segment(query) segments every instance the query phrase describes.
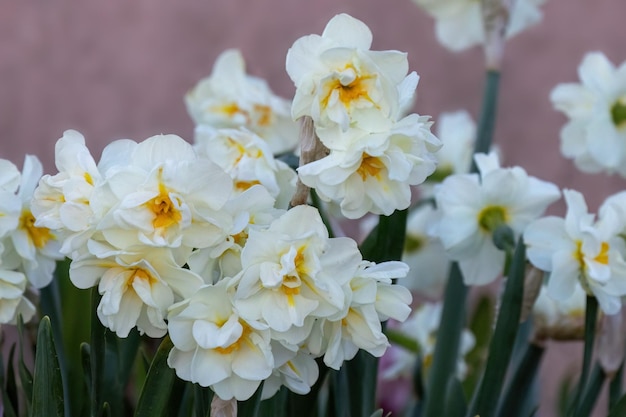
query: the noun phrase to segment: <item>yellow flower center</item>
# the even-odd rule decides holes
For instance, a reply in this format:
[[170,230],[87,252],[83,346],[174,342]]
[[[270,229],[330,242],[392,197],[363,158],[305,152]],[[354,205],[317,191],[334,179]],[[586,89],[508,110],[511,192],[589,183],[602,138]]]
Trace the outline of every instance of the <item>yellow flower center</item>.
[[[339,100],[346,108],[350,108],[352,102],[363,99],[375,104],[369,94],[369,90],[374,82],[376,77],[376,74],[365,74],[367,75],[357,75],[354,80],[346,85],[342,84],[340,79],[333,79],[326,87],[328,90],[321,103],[323,108],[327,107],[333,92],[337,91]],[[358,71],[351,65],[347,65],[346,70],[352,69],[351,70],[358,74]]]
[[405,240],[404,251],[408,253],[412,253],[417,252],[423,248],[426,243],[424,237],[416,235],[408,235],[407,233]]
[[132,286],[132,285],[135,280],[146,281],[150,287],[158,281],[150,272],[140,268],[132,270],[132,273],[126,282],[127,288]]
[[260,126],[267,126],[271,125],[273,119],[273,115],[271,107],[265,105],[255,104],[253,107],[256,116],[256,124]]
[[217,347],[213,349],[220,354],[226,355],[236,351],[240,349],[242,343],[247,340],[248,336],[252,331],[252,330],[245,322],[239,321],[243,329],[240,337],[233,343],[226,347]]
[[[587,269],[584,260],[584,255],[582,251],[582,241],[578,240],[576,243],[576,249],[573,255],[579,264],[579,268],[581,272],[579,276],[579,281],[583,289],[587,294],[591,295],[593,294],[587,280],[586,274],[583,272]],[[610,245],[606,242],[602,242],[599,254],[593,259],[595,261],[604,265],[608,265],[609,259],[609,253]]]
[[182,214],[176,207],[170,198],[169,193],[164,184],[160,183],[159,186],[159,194],[154,198],[146,203],[147,207],[154,213],[153,226],[155,229],[166,228],[179,223],[182,219]]
[[234,184],[235,188],[240,191],[245,191],[255,185],[257,185],[262,184],[257,180],[254,180],[250,181],[235,181]]
[[378,179],[380,171],[386,167],[381,160],[377,157],[371,156],[365,153],[363,155],[361,164],[357,170],[357,172],[361,177],[364,182],[369,176],[374,177]]
[[50,240],[54,239],[54,235],[50,231],[48,228],[42,227],[37,227],[34,225],[36,220],[30,210],[26,209],[22,213],[20,218],[19,227],[27,232],[31,242],[36,248],[40,249],[46,246],[46,245]]
[[613,104],[611,108],[611,114],[613,122],[617,128],[622,128],[626,126],[626,97],[622,97]]
[[507,223],[508,217],[508,213],[505,207],[499,206],[488,206],[483,208],[478,215],[478,222],[480,227],[483,231],[488,233],[492,233],[500,226]]

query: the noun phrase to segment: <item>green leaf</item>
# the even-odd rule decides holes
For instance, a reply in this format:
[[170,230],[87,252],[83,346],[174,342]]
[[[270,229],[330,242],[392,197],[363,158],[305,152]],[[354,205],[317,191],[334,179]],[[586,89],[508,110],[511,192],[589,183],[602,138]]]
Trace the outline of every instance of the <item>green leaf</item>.
[[33,378],[32,374],[26,365],[24,359],[24,353],[25,349],[24,342],[24,323],[20,314],[18,321],[18,331],[19,349],[18,372],[26,400],[26,410],[28,410],[31,404],[33,389]]
[[379,224],[372,231],[362,244],[360,248],[363,258],[376,263],[393,260],[400,260],[403,252],[406,233],[406,223],[408,210],[396,211],[389,216],[379,216]]
[[197,384],[193,384],[194,392],[194,403],[195,413],[196,417],[206,417],[210,416],[211,410],[211,404],[213,395],[213,391],[207,387],[202,387]]
[[486,295],[482,295],[478,301],[471,316],[469,324],[469,328],[475,338],[475,344],[471,351],[468,352],[465,358],[468,369],[468,373],[463,382],[463,386],[466,397],[470,397],[478,384],[486,361],[489,343],[492,333],[495,307],[492,296]]
[[517,245],[509,271],[508,277],[500,305],[501,305],[492,339],[490,344],[489,355],[481,383],[473,401],[471,411],[469,415],[474,416],[489,417],[494,416],[514,346],[519,325],[523,295],[526,257],[525,259],[525,243],[520,239]]
[[[318,403],[322,402],[322,409],[325,409],[326,403],[322,401],[318,401],[322,388],[326,386],[327,378],[331,373],[328,367],[325,366],[322,358],[317,358],[316,361],[318,365],[319,371],[318,379],[312,387],[310,392],[305,395],[300,395],[290,391],[287,394],[287,407],[288,411],[287,415],[291,416],[308,417],[313,417],[318,415]],[[322,412],[322,415],[326,416],[326,412]]]
[[585,417],[590,416],[593,409],[597,401],[598,395],[599,395],[605,380],[605,375],[600,365],[596,364],[590,375],[588,383],[586,385],[585,390],[578,405],[577,411],[575,415],[579,417]]
[[609,409],[612,409],[621,397],[623,389],[623,382],[624,364],[623,361],[618,370],[614,376],[613,376],[609,386]]
[[533,343],[528,343],[525,352],[512,377],[507,386],[498,415],[502,417],[518,417],[524,408],[524,403],[529,397],[533,382],[536,380],[541,360],[543,358],[544,348]]
[[621,417],[626,416],[626,395],[623,395],[611,409],[609,413],[608,417]]
[[574,403],[574,411],[573,415],[576,417],[581,417],[585,416],[581,409],[581,403],[586,387],[593,351],[595,332],[598,314],[598,302],[596,298],[588,295],[586,300],[585,319],[585,326],[584,345],[583,360],[580,378],[578,383],[577,392]]
[[452,263],[444,297],[444,302],[441,321],[446,326],[441,326],[437,334],[437,338],[425,394],[424,415],[428,417],[440,417],[444,415],[445,409],[445,398],[448,381],[456,372],[461,333],[465,323],[465,309],[467,289],[463,282],[463,278],[457,263]]
[[[485,83],[483,93],[483,101],[477,129],[477,138],[474,149],[474,153],[488,153],[491,147],[495,125],[500,75],[499,71],[489,70],[485,74]],[[472,172],[477,172],[477,168],[474,162],[472,162]]]
[[456,377],[452,377],[447,384],[446,395],[446,406],[445,417],[464,417],[467,410],[466,400],[461,383]]
[[2,354],[2,350],[0,350],[0,390],[2,390],[2,402],[4,409],[4,415],[7,417],[16,417],[18,409],[17,410],[18,402],[15,377],[13,367],[13,362],[15,350],[15,344],[13,344],[10,350],[9,357],[7,363],[8,365],[6,382],[4,376],[5,375],[4,368],[4,358]]
[[345,368],[347,372],[350,407],[350,411],[349,415],[353,417],[369,417],[375,409],[378,360],[366,351],[359,350],[355,358],[343,365],[341,369]]
[[63,387],[61,374],[49,317],[45,316],[40,322],[37,340],[37,344],[33,382],[32,406],[30,415],[34,417],[43,417],[64,416]]
[[330,378],[329,401],[329,405],[331,412],[329,413],[329,417],[350,417],[350,407],[352,398],[350,398],[349,382],[347,368],[346,369],[347,364],[345,364],[339,371],[331,371]]
[[91,289],[92,294],[91,299],[91,331],[90,356],[90,367],[91,375],[90,380],[91,384],[90,391],[90,413],[91,417],[100,417],[104,401],[103,393],[104,389],[105,357],[106,352],[105,339],[105,329],[102,325],[97,315],[97,308],[100,298],[97,286]]
[[167,358],[173,346],[170,337],[166,336],[161,343],[149,369],[147,377],[141,392],[135,413],[135,417],[153,417],[160,416],[163,411],[167,409],[175,378],[176,378],[175,371],[167,365]]

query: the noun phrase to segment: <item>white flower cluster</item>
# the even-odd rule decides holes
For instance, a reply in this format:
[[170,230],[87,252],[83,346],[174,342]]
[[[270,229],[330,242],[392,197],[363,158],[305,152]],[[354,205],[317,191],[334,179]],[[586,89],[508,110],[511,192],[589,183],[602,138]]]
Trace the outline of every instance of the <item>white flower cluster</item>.
[[[453,51],[460,51],[484,43],[485,37],[482,8],[484,2],[473,0],[412,0],[436,20],[435,30],[438,41],[447,48]],[[543,4],[546,0],[515,0],[510,21],[506,31],[506,36],[511,37],[540,21],[542,16],[539,6]]]
[[435,169],[435,159],[432,153],[440,147],[440,142],[430,131],[431,122],[428,117],[413,114],[403,117],[412,103],[418,80],[416,72],[408,73],[408,61],[405,53],[394,51],[371,51],[372,33],[364,23],[346,14],[341,14],[332,18],[321,35],[308,35],[297,40],[287,53],[286,70],[297,88],[292,107],[292,118],[310,117],[313,121],[316,135],[329,152],[327,156],[301,166],[298,170],[299,177],[304,184],[315,189],[322,200],[340,202],[341,213],[348,218],[359,218],[368,213],[390,215],[394,210],[408,208],[411,197],[410,186],[422,183]]
[[[62,252],[71,258],[70,279],[79,288],[97,287],[102,297],[96,311],[103,324],[123,338],[135,327],[153,338],[169,334],[174,344],[168,362],[181,378],[212,388],[221,399],[248,399],[265,379],[264,396],[272,396],[282,384],[298,393],[306,393],[319,376],[315,358],[322,357],[325,365],[337,369],[361,348],[379,357],[389,345],[380,324],[389,317],[402,321],[409,315],[411,296],[406,288],[392,284],[392,280],[407,275],[408,267],[399,261],[374,264],[363,260],[354,240],[347,238],[330,238],[317,210],[303,205],[287,211],[276,208],[272,191],[283,186],[274,174],[282,169],[255,135],[247,131],[227,130],[195,148],[176,135],[157,135],[139,143],[129,140],[117,140],[106,147],[98,164],[91,156],[80,133],[68,130],[56,145],[57,174],[42,177],[32,207],[39,226],[49,228],[62,239]],[[258,163],[245,162],[246,158],[262,160]]]
[[246,74],[245,63],[240,51],[232,48],[223,52],[216,60],[211,76],[200,81],[184,98],[189,113],[197,126],[210,127],[218,129],[243,127],[255,133],[266,141],[271,153],[278,154],[294,150],[298,143],[298,128],[290,116],[290,101],[277,96],[271,90],[265,80]]
[[601,309],[608,315],[617,314],[621,309],[622,303],[621,299],[626,293],[626,245],[623,238],[626,227],[626,192],[610,196],[599,209],[597,221],[594,215],[589,213],[583,195],[573,190],[564,190],[567,212],[565,218],[550,216],[539,219],[530,224],[524,233],[524,239],[528,247],[527,254],[530,261],[539,269],[551,272],[547,288],[548,295],[560,302],[566,301],[575,295],[578,286],[582,287],[588,295],[596,297]]
[[617,68],[600,52],[593,52],[586,55],[578,69],[579,77],[582,83],[567,83],[558,85],[551,93],[551,99],[555,108],[563,112],[569,119],[561,131],[561,152],[567,158],[573,159],[576,166],[582,171],[592,173],[601,172],[618,173],[626,178],[626,61]]
[[35,156],[27,155],[24,162],[23,171],[20,173],[16,166],[8,160],[0,159],[0,324],[15,324],[20,314],[25,322],[30,320],[35,313],[35,307],[25,294],[29,288],[39,289],[48,285],[52,280],[57,260],[62,258],[59,252],[60,245],[53,232],[46,228],[37,226],[30,205],[34,190],[43,172],[41,163]]

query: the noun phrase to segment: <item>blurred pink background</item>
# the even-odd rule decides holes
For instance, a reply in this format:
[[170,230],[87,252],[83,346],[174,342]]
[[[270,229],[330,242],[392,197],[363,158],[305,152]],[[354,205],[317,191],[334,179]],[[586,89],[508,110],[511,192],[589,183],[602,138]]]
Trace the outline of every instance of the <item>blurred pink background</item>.
[[[110,140],[126,137],[140,141],[157,133],[174,133],[191,140],[193,125],[185,110],[183,94],[210,73],[215,57],[226,48],[241,48],[250,74],[266,78],[276,93],[289,98],[295,90],[284,69],[286,51],[299,36],[320,32],[335,13],[346,12],[368,23],[374,35],[373,49],[396,49],[408,52],[411,68],[421,76],[415,111],[436,118],[440,112],[466,108],[476,118],[480,107],[483,82],[482,51],[477,48],[456,55],[445,50],[435,40],[432,20],[409,0],[203,0],[111,0],[107,1],[61,0],[0,0],[0,157],[10,159],[20,167],[25,153],[37,154],[48,172],[54,171],[54,143],[69,127],[82,131],[95,158]],[[617,65],[626,59],[623,23],[626,7],[623,0],[547,0],[542,23],[509,41],[506,52],[495,141],[502,148],[505,165],[523,165],[531,174],[565,187],[583,191],[593,211],[608,194],[625,188],[626,180],[618,176],[588,175],[578,172],[570,161],[562,158],[559,152],[559,131],[566,117],[552,109],[548,96],[557,83],[577,81],[577,67],[586,51],[601,50]],[[548,361],[560,360],[559,370],[542,373],[547,388],[540,392],[545,403],[538,415],[551,416],[556,391],[554,380],[580,361],[575,347],[559,345],[551,349]],[[553,210],[562,213],[562,205]]]

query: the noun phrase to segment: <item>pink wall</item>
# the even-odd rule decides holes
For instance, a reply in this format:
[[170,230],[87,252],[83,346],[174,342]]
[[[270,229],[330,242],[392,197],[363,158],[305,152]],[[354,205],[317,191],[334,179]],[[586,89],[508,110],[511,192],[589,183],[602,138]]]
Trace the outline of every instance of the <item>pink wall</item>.
[[[435,43],[432,21],[409,0],[176,0],[117,0],[99,1],[77,0],[0,0],[0,156],[21,165],[24,153],[34,153],[42,159],[48,172],[52,172],[54,143],[68,127],[81,130],[95,155],[111,140],[127,136],[139,141],[157,133],[176,133],[190,140],[193,128],[183,103],[183,94],[210,71],[214,59],[224,48],[235,47],[242,49],[250,73],[266,78],[275,91],[288,98],[294,89],[284,70],[285,53],[295,39],[305,34],[321,32],[329,17],[344,11],[368,23],[374,34],[374,49],[396,49],[408,52],[411,66],[421,77],[415,111],[436,117],[442,111],[464,108],[476,116],[479,111],[482,85],[482,52],[478,49],[454,55]],[[586,51],[602,50],[617,64],[626,59],[623,18],[626,14],[626,3],[622,0],[549,0],[544,8],[544,21],[511,41],[507,46],[496,141],[504,150],[505,164],[521,164],[532,174],[566,187],[584,190],[593,210],[607,194],[624,188],[624,178],[582,174],[560,156],[558,133],[566,118],[552,109],[547,97],[556,83],[577,81],[576,69]],[[543,408],[541,416],[552,416],[550,408]],[[550,389],[542,391],[544,396],[555,395]],[[556,358],[559,348],[551,350]]]

